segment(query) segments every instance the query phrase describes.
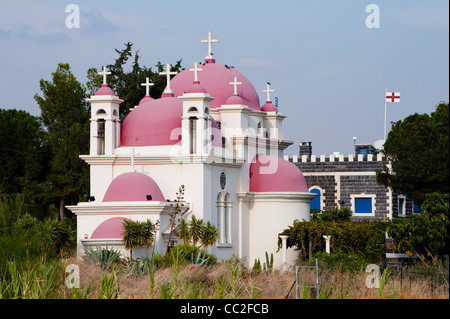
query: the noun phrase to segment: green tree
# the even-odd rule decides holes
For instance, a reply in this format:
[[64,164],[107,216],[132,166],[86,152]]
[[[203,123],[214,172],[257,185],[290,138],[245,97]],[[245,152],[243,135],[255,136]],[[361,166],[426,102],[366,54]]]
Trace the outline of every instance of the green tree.
[[[151,89],[150,94],[153,98],[160,98],[166,85],[166,77],[158,74],[164,70],[164,65],[158,61],[155,71],[145,66],[141,66],[139,60],[139,51],[135,51],[133,62],[129,70],[126,69],[129,58],[132,57],[132,42],[124,43],[125,47],[123,50],[114,49],[119,57],[111,64],[105,65],[111,74],[108,78],[108,85],[124,102],[120,104],[119,111],[119,117],[123,120],[130,110],[136,106],[145,95],[145,90],[141,84],[145,82],[147,76],[154,85]],[[89,94],[93,95],[102,83],[102,78],[98,73],[98,69],[93,67],[88,70],[87,75],[88,80],[87,85]],[[181,59],[171,66],[171,71],[181,72],[181,64]]]
[[377,182],[385,186],[401,191],[420,204],[425,200],[426,194],[434,192],[449,193],[449,108],[448,103],[440,103],[432,114],[415,114],[395,123],[386,140],[383,151],[392,165],[392,172],[385,166],[383,171],[377,171]]
[[194,246],[196,246],[198,241],[200,241],[203,235],[203,229],[204,231],[203,224],[203,219],[198,219],[193,215],[192,214],[191,221],[188,223],[189,227],[189,234]]
[[0,168],[0,194],[4,194],[5,196],[20,197],[20,203],[16,217],[20,218],[23,208],[28,209],[33,206],[38,194],[41,192],[41,187],[47,175],[49,168],[48,162],[50,154],[47,141],[47,135],[38,117],[35,117],[24,111],[19,111],[14,109],[8,110],[4,110],[0,109]]
[[132,250],[142,245],[142,238],[141,234],[142,228],[137,222],[130,220],[125,219],[123,222],[124,231],[123,234],[123,241],[125,245],[125,248],[130,250],[130,260],[132,260]]
[[420,257],[422,261],[432,260],[435,263],[440,255],[448,254],[449,250],[449,194],[432,193],[427,195],[423,206],[424,212],[420,214],[414,214],[405,220],[393,219],[390,223],[387,230],[389,236],[394,239],[395,244],[399,251],[412,256],[416,254]]
[[16,224],[16,227],[19,233],[22,237],[24,241],[26,247],[26,251],[27,259],[29,258],[29,250],[32,245],[36,239],[36,235],[38,231],[38,223],[37,219],[33,217],[28,214],[26,214],[18,220]]
[[144,222],[141,222],[140,225],[142,228],[140,232],[142,235],[142,243],[146,248],[146,255],[148,259],[148,253],[149,247],[151,247],[155,241],[156,233],[158,229],[159,223],[159,221],[155,222],[155,223],[148,219]]
[[203,225],[202,228],[203,228],[201,232],[202,234],[201,238],[202,246],[206,249],[210,246],[214,245],[216,242],[218,238],[218,232],[216,227],[209,222],[211,221],[207,221],[206,225]]
[[52,151],[51,168],[49,179],[50,188],[59,200],[60,220],[64,219],[66,202],[73,203],[80,201],[81,196],[88,193],[88,166],[79,158],[79,154],[87,154],[89,146],[89,106],[85,99],[86,93],[84,86],[76,80],[70,69],[69,64],[59,63],[57,69],[52,74],[52,81],[40,79],[40,88],[42,92],[42,97],[37,94],[34,97],[41,109],[41,118],[48,131],[48,140]]

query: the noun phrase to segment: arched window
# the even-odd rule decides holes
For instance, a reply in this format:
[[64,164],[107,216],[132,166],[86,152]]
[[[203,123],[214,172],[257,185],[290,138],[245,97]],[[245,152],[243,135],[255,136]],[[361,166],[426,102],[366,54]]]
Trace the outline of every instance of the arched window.
[[318,194],[317,195],[311,202],[310,209],[313,210],[313,209],[322,210],[322,193],[321,189],[317,187],[314,187],[310,189],[310,193]]
[[219,193],[217,196],[216,206],[217,212],[217,222],[218,238],[218,242],[221,243],[223,242],[222,237],[223,233],[222,229],[223,221],[223,204],[222,195],[219,191]]
[[195,154],[197,151],[197,137],[196,139],[197,131],[197,117],[190,117],[189,120],[189,128],[190,148],[190,154]]
[[231,243],[231,232],[230,228],[231,220],[231,204],[230,195],[227,193],[225,196],[224,204],[223,229],[224,239],[223,243]]

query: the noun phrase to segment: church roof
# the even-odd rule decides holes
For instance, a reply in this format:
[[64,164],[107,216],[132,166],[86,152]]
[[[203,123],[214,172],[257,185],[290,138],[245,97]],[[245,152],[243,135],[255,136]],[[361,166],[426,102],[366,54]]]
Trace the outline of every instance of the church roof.
[[103,202],[121,201],[147,201],[147,195],[151,195],[153,201],[166,201],[157,183],[150,177],[142,173],[132,172],[124,173],[118,176],[112,181],[107,190],[103,199]]
[[[202,72],[198,72],[198,80],[201,84],[201,85],[208,94],[215,98],[215,100],[211,101],[211,109],[217,108],[226,103],[227,99],[234,94],[234,90],[230,83],[232,81],[237,77],[242,84],[238,86],[237,91],[238,95],[243,99],[245,105],[254,110],[260,110],[260,106],[259,97],[252,83],[241,73],[234,68],[214,63],[206,63],[201,65]],[[170,83],[171,88],[174,92],[174,96],[180,96],[192,86],[192,74],[189,70],[191,68],[186,68],[172,79]]]
[[308,193],[309,191],[305,178],[302,173],[297,167],[297,166],[281,158],[274,156],[259,154],[255,156],[250,167],[250,179],[249,192],[297,192]]
[[115,95],[114,91],[107,85],[106,84],[102,84],[100,88],[96,91],[95,95]]
[[261,108],[262,111],[267,112],[278,112],[278,110],[276,106],[270,101],[267,101],[266,104],[264,104]]
[[103,222],[95,229],[90,238],[93,239],[104,239],[109,238],[107,239],[123,238],[123,234],[124,230],[123,224],[124,220],[130,220],[122,217],[115,217],[107,220]]
[[173,145],[179,142],[179,138],[181,138],[181,125],[183,110],[182,101],[174,97],[159,98],[161,99],[150,100],[141,104],[130,113],[124,120],[121,127],[121,139],[120,146],[145,146],[168,145]]

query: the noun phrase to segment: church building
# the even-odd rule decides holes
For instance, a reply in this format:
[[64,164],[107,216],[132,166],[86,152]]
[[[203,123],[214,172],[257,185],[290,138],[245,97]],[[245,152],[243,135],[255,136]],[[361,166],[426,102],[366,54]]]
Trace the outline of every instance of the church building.
[[[210,31],[208,39],[201,41],[208,44],[208,53],[204,62],[185,69],[178,74],[170,71],[170,64],[161,74],[167,76],[167,85],[161,97],[155,100],[148,94],[153,83],[145,82],[146,95],[121,123],[119,119],[119,106],[122,101],[107,84],[107,70],[103,68],[103,85],[88,100],[91,105],[90,152],[80,157],[90,165],[90,201],[67,207],[77,215],[77,252],[82,257],[85,247],[106,246],[120,250],[124,257],[130,256],[122,240],[123,220],[145,221],[149,219],[160,223],[154,248],[163,255],[167,244],[173,245],[180,242],[176,227],[169,244],[170,220],[176,195],[181,185],[185,187],[183,211],[177,217],[189,221],[191,216],[211,222],[218,229],[219,239],[207,250],[221,260],[235,256],[245,261],[247,267],[252,267],[255,259],[265,260],[265,253],[274,254],[274,268],[295,264],[298,252],[285,248],[286,237],[279,234],[296,220],[309,220],[311,200],[317,195],[310,193],[304,176],[296,165],[284,159],[284,150],[293,143],[284,139],[282,125],[285,117],[271,101],[270,93],[274,92],[269,85],[261,91],[267,94],[266,102],[261,103],[256,89],[246,77],[233,67],[216,63],[211,46],[219,40],[212,39]],[[133,249],[133,257],[145,256],[145,249]],[[278,251],[279,237],[285,245]]]

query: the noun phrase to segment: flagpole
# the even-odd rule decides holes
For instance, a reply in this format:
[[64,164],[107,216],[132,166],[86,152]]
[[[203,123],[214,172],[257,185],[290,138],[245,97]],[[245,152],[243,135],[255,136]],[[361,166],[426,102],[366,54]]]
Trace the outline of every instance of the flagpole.
[[384,122],[384,141],[386,141],[386,121],[387,115],[386,117],[387,109],[387,105],[386,98],[387,88],[385,88],[385,107]]

